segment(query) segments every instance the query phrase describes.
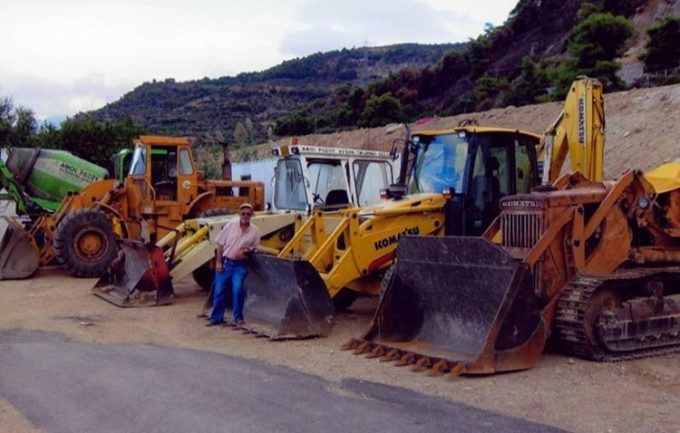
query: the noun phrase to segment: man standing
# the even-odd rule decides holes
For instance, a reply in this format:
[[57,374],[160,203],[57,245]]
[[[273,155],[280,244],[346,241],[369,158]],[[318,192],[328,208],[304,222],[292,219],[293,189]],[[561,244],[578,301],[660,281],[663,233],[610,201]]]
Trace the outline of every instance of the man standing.
[[249,223],[253,213],[252,205],[245,203],[240,206],[239,213],[239,219],[231,221],[224,226],[216,238],[216,267],[213,298],[212,303],[212,311],[209,317],[209,323],[205,326],[211,326],[223,324],[227,298],[227,289],[230,282],[232,290],[232,306],[234,323],[238,326],[244,323],[243,313],[244,295],[243,283],[247,273],[247,262],[249,254],[255,251],[260,239],[259,228]]

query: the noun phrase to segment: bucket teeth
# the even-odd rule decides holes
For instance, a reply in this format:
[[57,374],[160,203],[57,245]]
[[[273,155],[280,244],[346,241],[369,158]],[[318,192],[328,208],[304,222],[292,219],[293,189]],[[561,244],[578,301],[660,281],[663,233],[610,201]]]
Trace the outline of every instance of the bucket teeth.
[[430,376],[436,376],[444,374],[448,371],[450,370],[449,363],[449,362],[443,359],[440,359],[432,365],[432,367],[428,370],[427,375]]
[[379,345],[377,345],[365,356],[368,358],[376,358],[384,356],[386,352],[385,348]]
[[361,342],[357,339],[353,338],[343,344],[340,348],[340,350],[346,351],[348,350],[352,350],[356,349]]
[[416,372],[420,372],[424,371],[430,367],[432,363],[431,362],[431,358],[422,356],[423,357],[419,357],[415,363],[410,369],[411,371]]
[[459,362],[453,364],[449,371],[446,375],[447,379],[453,379],[459,376],[463,373],[464,373],[465,367],[463,363]]
[[408,365],[413,364],[417,361],[417,355],[413,353],[409,352],[406,352],[395,364],[395,366],[399,367]]
[[398,349],[391,349],[382,357],[380,358],[380,362],[391,362],[399,360],[402,356],[403,356]]
[[357,355],[363,354],[369,352],[371,349],[371,344],[365,341],[360,344],[354,349],[353,353]]

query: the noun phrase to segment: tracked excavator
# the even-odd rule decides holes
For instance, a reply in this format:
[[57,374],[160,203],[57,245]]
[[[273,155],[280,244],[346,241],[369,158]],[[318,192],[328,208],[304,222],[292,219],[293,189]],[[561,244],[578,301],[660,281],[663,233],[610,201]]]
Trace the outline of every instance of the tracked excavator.
[[[581,155],[584,170],[564,175],[539,191],[502,198],[500,215],[481,238],[455,236],[436,238],[402,238],[397,253],[397,265],[385,282],[385,290],[368,330],[360,338],[349,341],[342,348],[420,371],[452,377],[462,374],[487,374],[532,368],[539,362],[548,338],[552,338],[567,352],[596,361],[615,361],[674,352],[680,348],[680,213],[680,164],[667,164],[647,174],[629,170],[618,181],[601,181],[604,114],[600,99],[589,111],[587,100],[567,101],[562,119],[550,127],[545,142],[547,161],[559,161],[561,154],[571,154],[572,163]],[[543,179],[558,175],[557,164],[547,165]],[[551,129],[565,140],[551,141]]]
[[[272,149],[272,154],[278,158],[272,178],[273,194],[273,209],[256,212],[250,221],[259,228],[261,235],[260,251],[276,255],[291,239],[312,213],[326,215],[326,224],[318,233],[330,233],[340,219],[339,212],[344,208],[369,205],[380,201],[379,191],[393,183],[393,162],[397,155],[379,151],[299,145],[294,137],[290,144]],[[118,306],[134,306],[163,305],[171,302],[174,292],[173,283],[191,274],[199,285],[209,291],[213,280],[214,271],[212,263],[215,253],[214,239],[225,224],[238,216],[212,216],[208,213],[203,217],[186,221],[155,244],[120,240],[120,254],[107,273],[93,288],[94,294]]]

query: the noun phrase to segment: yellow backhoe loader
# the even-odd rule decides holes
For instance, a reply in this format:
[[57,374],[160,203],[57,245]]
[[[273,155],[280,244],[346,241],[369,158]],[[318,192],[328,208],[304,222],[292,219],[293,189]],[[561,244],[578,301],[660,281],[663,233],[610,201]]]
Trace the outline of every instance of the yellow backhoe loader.
[[[452,129],[424,131],[406,135],[403,146],[399,182],[388,190],[390,198],[372,206],[342,210],[336,215],[317,212],[296,230],[296,234],[277,256],[255,255],[252,259],[246,285],[247,294],[244,309],[248,330],[275,339],[304,338],[329,334],[332,326],[334,311],[348,308],[359,295],[379,295],[382,274],[394,263],[394,254],[399,238],[405,234],[420,235],[454,233],[480,234],[498,213],[497,201],[504,195],[533,189],[539,182],[537,152],[540,136],[512,129],[482,127],[472,123]],[[446,219],[445,215],[448,208],[457,208],[457,218]],[[328,223],[335,228],[331,231],[325,230]]]
[[[333,312],[348,307],[359,294],[379,295],[382,274],[394,263],[396,247],[401,236],[479,236],[499,214],[499,199],[506,196],[533,190],[539,183],[538,159],[544,160],[543,183],[547,185],[557,177],[568,153],[573,169],[586,171],[593,178],[601,178],[604,118],[601,85],[595,80],[583,78],[573,83],[563,110],[542,137],[517,130],[484,127],[471,123],[446,131],[422,131],[405,138],[399,186],[394,188],[393,198],[373,207],[342,211],[342,219],[330,236],[315,233],[327,221],[322,214],[309,219],[277,257],[255,256],[246,282],[247,294],[244,310],[250,331],[274,338],[302,338],[327,334],[331,329]],[[432,287],[436,295],[438,287]]]

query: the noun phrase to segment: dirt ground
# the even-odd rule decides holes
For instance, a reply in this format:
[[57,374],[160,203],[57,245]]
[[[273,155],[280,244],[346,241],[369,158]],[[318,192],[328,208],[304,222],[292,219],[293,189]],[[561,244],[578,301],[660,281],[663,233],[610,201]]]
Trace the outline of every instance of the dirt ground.
[[[97,343],[142,343],[226,353],[288,367],[335,381],[350,377],[399,386],[506,414],[552,425],[576,432],[680,433],[680,355],[611,364],[592,363],[554,353],[547,353],[537,368],[529,371],[484,377],[462,377],[450,381],[367,359],[339,350],[339,346],[349,338],[359,336],[365,328],[376,305],[376,299],[360,299],[351,310],[339,316],[334,332],[327,338],[301,341],[273,342],[243,334],[230,328],[207,328],[196,315],[200,312],[205,294],[199,291],[190,278],[175,285],[178,295],[174,305],[154,308],[120,309],[90,294],[94,279],[76,279],[56,269],[46,269],[32,279],[20,281],[0,281],[0,330],[19,329],[59,332],[79,341]],[[0,398],[0,432],[22,433],[39,431],[8,402]]]

